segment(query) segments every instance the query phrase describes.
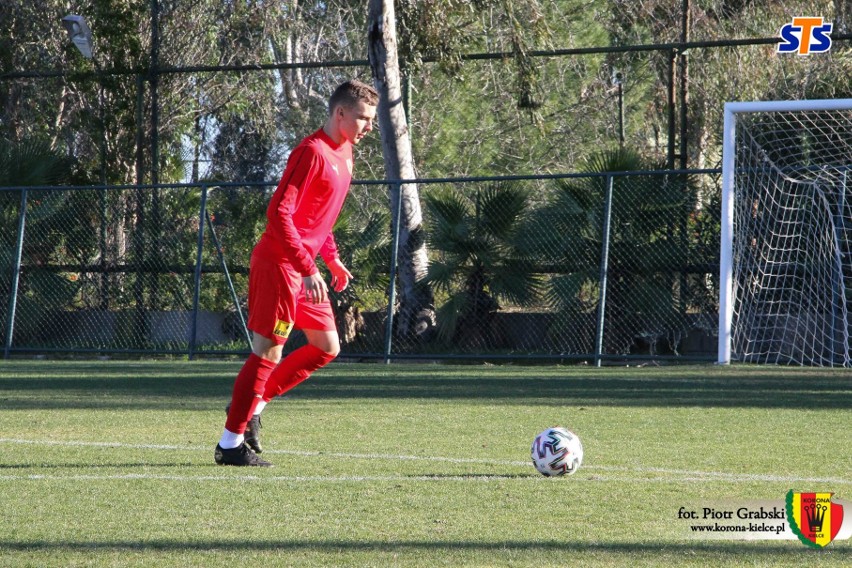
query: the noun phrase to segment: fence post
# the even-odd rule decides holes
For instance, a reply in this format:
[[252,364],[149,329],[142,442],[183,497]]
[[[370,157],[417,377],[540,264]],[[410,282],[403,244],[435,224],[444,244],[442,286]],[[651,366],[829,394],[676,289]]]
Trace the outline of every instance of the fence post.
[[6,324],[6,339],[4,349],[4,359],[8,359],[12,345],[17,298],[18,293],[24,236],[28,193],[26,188],[22,188],[21,192],[21,203],[18,224],[18,231],[16,245],[15,258],[13,266],[10,298]]
[[207,225],[210,231],[210,235],[216,249],[219,260],[228,286],[247,341],[249,350],[251,350],[252,346],[251,336],[247,327],[246,321],[240,306],[239,299],[235,290],[232,279],[230,275],[221,245],[213,225],[210,213],[207,211],[206,216]]
[[606,192],[602,236],[602,247],[599,284],[600,288],[599,299],[598,316],[594,362],[596,367],[601,367],[601,357],[603,349],[603,340],[605,324],[605,316],[607,284],[608,263],[611,217],[611,212],[614,178],[611,174],[606,176]]
[[389,301],[386,321],[385,344],[385,363],[389,364],[391,360],[392,342],[396,288],[395,282],[398,262],[399,237],[401,222],[402,196],[401,187],[400,182],[391,186],[392,198],[395,186],[396,190],[395,210],[392,221],[392,255],[390,261]]
[[192,317],[190,333],[189,350],[188,354],[189,360],[193,359],[196,348],[198,311],[200,298],[200,284],[202,268],[202,260],[205,219],[207,215],[206,207],[208,194],[208,187],[206,184],[202,186],[202,191],[199,218],[199,223],[194,280],[194,287]]

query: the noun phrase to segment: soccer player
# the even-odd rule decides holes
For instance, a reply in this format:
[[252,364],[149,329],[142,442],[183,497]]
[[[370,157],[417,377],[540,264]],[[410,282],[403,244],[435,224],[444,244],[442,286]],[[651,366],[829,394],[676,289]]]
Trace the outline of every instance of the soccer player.
[[[376,89],[352,79],[340,85],[329,99],[329,115],[323,127],[307,137],[292,151],[280,182],[268,205],[266,229],[252,252],[249,275],[249,329],[253,332],[252,352],[236,378],[223,434],[214,452],[216,464],[242,466],[272,466],[256,454],[262,451],[259,441],[260,412],[271,399],[293,388],[336,357],[340,350],[339,339],[328,294],[328,288],[314,261],[319,253],[331,273],[331,285],[337,292],[345,289],[353,276],[340,260],[331,230],[340,212],[352,178],[353,160],[352,147],[372,130],[378,102]],[[284,344],[294,328],[303,330],[308,343],[281,359]]]

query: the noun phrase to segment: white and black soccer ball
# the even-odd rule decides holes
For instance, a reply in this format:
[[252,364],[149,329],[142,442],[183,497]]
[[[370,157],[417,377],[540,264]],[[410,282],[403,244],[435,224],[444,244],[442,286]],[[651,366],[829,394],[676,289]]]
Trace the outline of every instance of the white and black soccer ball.
[[543,431],[535,437],[531,449],[532,461],[537,471],[548,477],[555,476],[572,475],[578,470],[582,463],[583,457],[583,447],[579,437],[571,431],[562,427],[552,427]]

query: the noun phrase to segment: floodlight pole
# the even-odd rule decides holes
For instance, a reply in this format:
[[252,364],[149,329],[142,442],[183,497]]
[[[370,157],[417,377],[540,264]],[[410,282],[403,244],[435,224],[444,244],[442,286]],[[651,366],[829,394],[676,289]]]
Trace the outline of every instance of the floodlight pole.
[[[162,223],[160,207],[159,132],[159,69],[160,29],[159,25],[160,5],[159,0],[151,0],[151,32],[150,73],[149,77],[150,87],[151,121],[150,147],[151,161],[150,182],[152,186],[151,193],[151,233],[153,237],[153,249],[155,255],[160,254],[162,246]],[[160,304],[155,300],[159,297],[160,282],[159,276],[155,271],[151,279],[151,291],[150,298],[155,299],[152,304],[155,308]]]
[[624,131],[624,117],[623,94],[623,83],[619,82],[617,86],[618,92],[618,100],[619,122],[619,139],[620,147],[623,148],[625,140]]
[[105,187],[107,183],[106,166],[107,161],[106,150],[106,132],[104,102],[104,90],[102,69],[97,61],[93,56],[92,61],[96,69],[98,84],[98,109],[100,136],[99,144],[100,162],[100,179],[102,187],[99,193],[100,219],[99,243],[100,249],[100,263],[103,270],[101,274],[101,309],[109,309],[109,302],[107,292],[108,287],[105,282],[106,276],[106,258],[107,254],[106,245],[107,229],[106,224],[107,208]]
[[619,144],[620,148],[624,147],[625,140],[624,131],[624,106],[623,102],[624,94],[623,90],[624,76],[624,72],[614,69],[612,73],[612,83],[617,87],[618,113],[618,122]]
[[[100,137],[99,141],[100,181],[102,186],[107,186],[106,165],[106,134],[104,100],[103,71],[98,61],[94,56],[93,40],[91,31],[83,16],[75,15],[69,15],[62,18],[62,22],[71,40],[83,56],[92,62],[95,68],[98,85],[98,116]],[[100,281],[101,309],[108,309],[107,288],[105,281],[106,277],[106,218],[107,210],[105,189],[101,188],[99,193],[100,219],[99,241],[101,272]]]
[[[689,80],[688,49],[682,49],[678,51],[679,66],[679,112],[680,132],[679,149],[680,169],[687,169],[688,163],[688,106],[689,98],[688,94]],[[685,44],[689,42],[690,36],[689,32],[691,24],[690,15],[690,5],[689,0],[682,0],[682,25],[681,42]]]

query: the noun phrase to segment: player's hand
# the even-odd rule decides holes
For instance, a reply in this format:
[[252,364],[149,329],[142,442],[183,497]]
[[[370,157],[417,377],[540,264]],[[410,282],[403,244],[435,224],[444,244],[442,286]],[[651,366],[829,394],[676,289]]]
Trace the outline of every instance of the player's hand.
[[318,271],[312,275],[303,277],[303,284],[307,298],[312,304],[318,304],[327,300],[328,296],[328,288],[320,273]]
[[331,285],[334,290],[339,293],[346,289],[350,281],[354,278],[350,271],[343,265],[339,258],[336,258],[327,264],[332,276]]

